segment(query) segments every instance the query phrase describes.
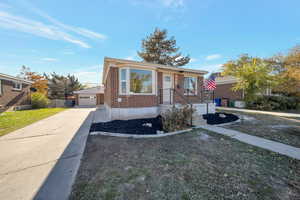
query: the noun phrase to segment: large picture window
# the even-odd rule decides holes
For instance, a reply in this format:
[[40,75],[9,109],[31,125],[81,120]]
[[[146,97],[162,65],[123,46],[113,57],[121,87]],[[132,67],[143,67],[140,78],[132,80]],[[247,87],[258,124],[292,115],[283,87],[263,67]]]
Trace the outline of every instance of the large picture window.
[[196,95],[197,93],[197,78],[195,77],[184,77],[184,94],[187,95]]
[[152,70],[147,70],[128,68],[121,68],[119,72],[120,74],[119,78],[120,80],[120,94],[154,94],[154,74]]

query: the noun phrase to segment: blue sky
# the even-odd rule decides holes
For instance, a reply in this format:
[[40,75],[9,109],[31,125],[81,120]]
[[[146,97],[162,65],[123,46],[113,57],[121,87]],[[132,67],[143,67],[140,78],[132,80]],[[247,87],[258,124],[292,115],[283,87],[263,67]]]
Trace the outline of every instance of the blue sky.
[[21,66],[25,65],[38,72],[56,72],[62,74],[75,74],[83,82],[100,83],[103,59],[105,56],[119,58],[139,60],[135,52],[141,48],[141,40],[151,33],[157,27],[167,29],[170,36],[175,36],[178,45],[184,55],[189,54],[193,61],[187,66],[196,69],[204,69],[211,72],[219,69],[220,65],[231,59],[235,59],[239,54],[246,53],[255,56],[268,57],[280,52],[285,52],[290,48],[300,43],[300,0],[294,0],[194,0],[91,0],[87,1],[77,0],[0,0],[0,72],[14,75],[18,74]]

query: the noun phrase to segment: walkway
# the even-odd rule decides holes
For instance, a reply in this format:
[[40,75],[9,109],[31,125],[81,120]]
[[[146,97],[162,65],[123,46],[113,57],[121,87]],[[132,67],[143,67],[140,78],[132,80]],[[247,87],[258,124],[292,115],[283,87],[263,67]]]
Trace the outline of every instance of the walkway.
[[275,112],[265,111],[256,110],[244,109],[235,108],[227,107],[217,107],[217,109],[225,111],[234,111],[243,112],[252,113],[265,114],[277,116],[284,117],[291,117],[300,118],[300,114],[294,113]]
[[245,143],[272,151],[284,155],[300,160],[300,148],[292,147],[292,146],[273,141],[250,135],[237,131],[220,127],[209,125],[201,125],[203,126],[199,126],[196,128],[201,128],[220,134],[231,137]]
[[86,139],[88,135],[93,116],[93,109],[89,108],[79,108],[77,109],[69,109],[50,117],[37,122],[18,130],[4,136],[0,137],[0,199],[14,200],[44,199],[50,200],[58,199],[62,200],[67,199],[78,168],[80,164],[80,160],[84,150]]

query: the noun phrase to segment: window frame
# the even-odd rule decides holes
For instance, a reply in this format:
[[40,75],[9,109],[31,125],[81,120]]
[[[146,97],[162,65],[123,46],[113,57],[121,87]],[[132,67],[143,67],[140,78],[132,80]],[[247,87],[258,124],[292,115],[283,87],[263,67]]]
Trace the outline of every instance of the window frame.
[[[21,82],[13,81],[13,90],[17,91],[21,91],[22,89],[22,83]],[[21,86],[17,88],[18,87],[14,87],[17,85]]]
[[[119,95],[156,95],[156,75],[155,70],[131,67],[122,67],[120,68],[119,69]],[[152,74],[152,93],[138,93],[130,92],[130,72],[131,68],[133,70],[139,70],[150,71]],[[122,70],[126,70],[126,93],[123,93],[122,90],[122,83],[124,80],[122,82],[121,77],[121,74]]]
[[[198,77],[196,76],[184,76],[183,84],[184,94],[184,95],[189,96],[197,96],[198,94]],[[195,78],[195,84],[196,88],[195,89],[195,93],[187,93],[185,92],[186,88],[185,87],[185,78]]]

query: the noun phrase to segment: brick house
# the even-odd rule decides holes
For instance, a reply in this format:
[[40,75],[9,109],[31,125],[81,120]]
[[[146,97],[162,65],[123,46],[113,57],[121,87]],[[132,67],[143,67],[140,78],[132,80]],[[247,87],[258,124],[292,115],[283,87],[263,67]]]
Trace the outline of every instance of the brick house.
[[[207,73],[206,71],[175,67],[157,64],[133,61],[121,59],[109,58],[104,59],[103,77],[102,82],[104,86],[104,105],[108,113],[108,117],[111,119],[119,119],[138,118],[156,116],[173,105],[192,104],[198,114],[205,114],[207,109],[207,105],[203,103],[202,95],[203,81],[203,76]],[[215,112],[214,104],[209,104],[209,112]]]
[[243,100],[244,96],[244,94],[242,90],[234,91],[232,89],[237,82],[237,80],[235,77],[229,76],[218,76],[220,77],[216,77],[215,81],[217,86],[214,92],[214,97],[217,98],[225,98],[231,100]]
[[27,80],[1,73],[0,74],[0,110],[6,110],[10,108],[21,107],[21,106],[30,105],[30,89],[32,82]]

